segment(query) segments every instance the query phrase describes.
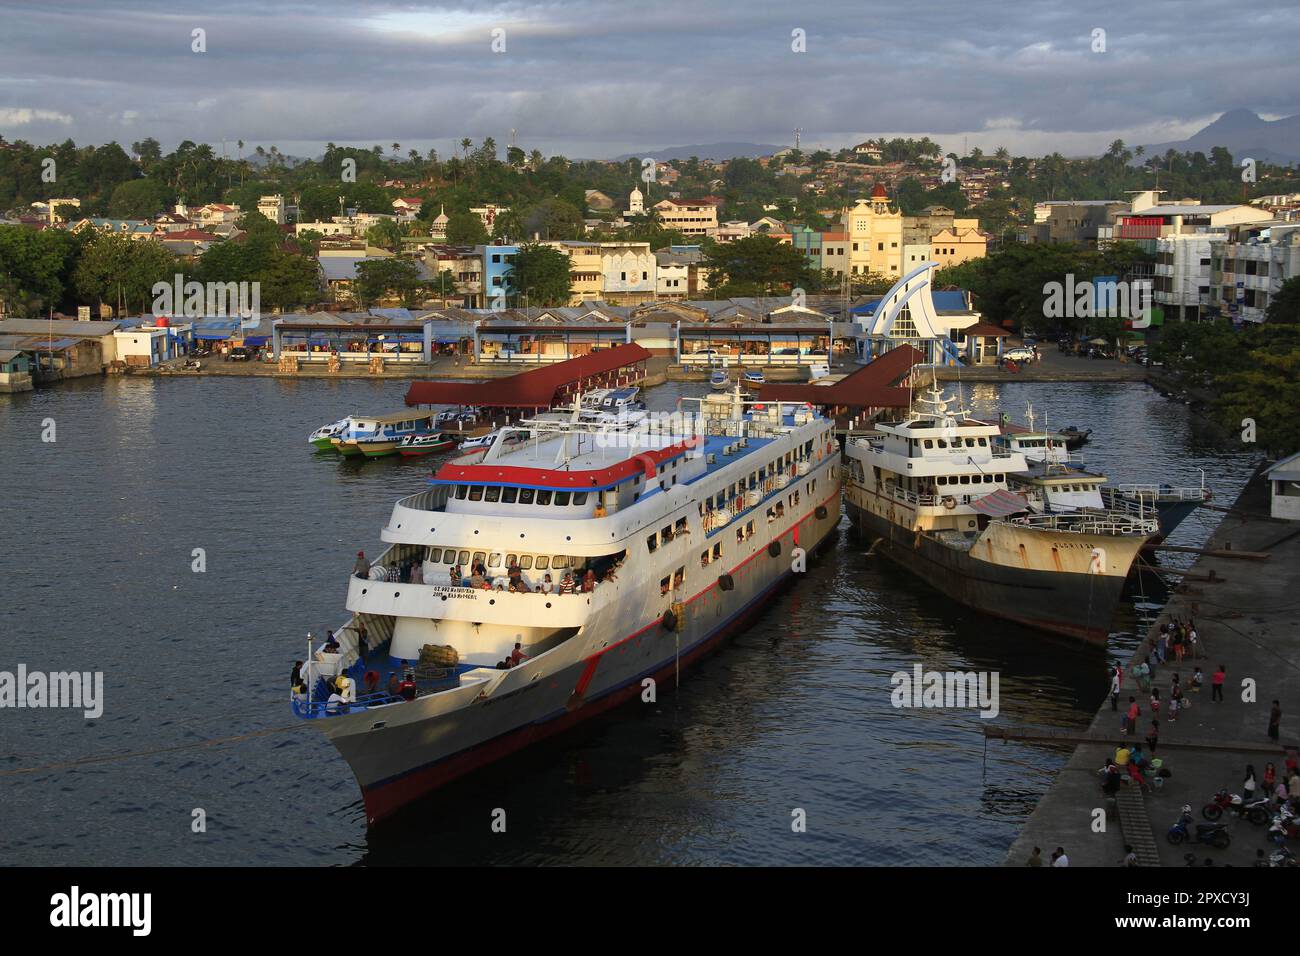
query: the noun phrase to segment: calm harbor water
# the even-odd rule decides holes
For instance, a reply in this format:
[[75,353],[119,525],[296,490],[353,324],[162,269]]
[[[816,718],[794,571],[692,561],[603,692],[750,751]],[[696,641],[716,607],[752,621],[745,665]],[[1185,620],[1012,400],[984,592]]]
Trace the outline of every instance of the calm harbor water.
[[[890,674],[913,667],[999,671],[1002,726],[1084,727],[1105,690],[1105,652],[1071,647],[952,606],[923,584],[870,556],[845,532],[755,624],[649,704],[636,704],[443,790],[383,830],[367,835],[357,788],[346,764],[314,730],[293,720],[285,698],[289,667],[304,651],[306,635],[341,623],[347,575],[358,547],[373,555],[394,499],[420,489],[429,467],[391,459],[357,463],[311,452],[308,431],[350,412],[399,408],[405,382],[112,378],[0,399],[0,477],[10,495],[3,526],[0,670],[103,671],[106,703],[98,721],[72,711],[0,710],[0,772],[129,751],[148,755],[5,778],[0,814],[0,855],[8,863],[239,865],[258,864],[996,864],[1067,755],[1062,749],[1014,744],[985,747],[975,711],[893,709]],[[1022,415],[1027,401],[1054,426],[1093,427],[1087,464],[1119,481],[1209,482],[1220,504],[1231,501],[1254,466],[1249,456],[1215,451],[1186,409],[1137,384],[1014,384],[968,388],[976,412]],[[1172,543],[1200,544],[1219,516],[1202,510],[1183,523]],[[1132,646],[1137,613],[1127,606],[1117,620],[1112,652]],[[667,410],[692,385],[652,389],[651,405]],[[178,745],[260,732],[220,746],[168,751]],[[806,811],[807,833],[791,832],[794,809]],[[489,827],[497,807],[508,814],[505,834]],[[41,442],[44,420],[54,420],[57,441]],[[201,547],[207,571],[190,569]],[[1145,587],[1135,603],[1159,597]],[[193,832],[198,809],[207,832]]]

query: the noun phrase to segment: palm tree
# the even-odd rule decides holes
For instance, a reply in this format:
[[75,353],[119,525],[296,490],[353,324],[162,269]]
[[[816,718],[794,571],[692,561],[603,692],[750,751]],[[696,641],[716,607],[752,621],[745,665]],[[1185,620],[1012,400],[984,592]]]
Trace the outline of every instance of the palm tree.
[[465,159],[468,160],[469,151],[473,144],[470,138],[466,137],[461,140],[460,143],[463,153]]

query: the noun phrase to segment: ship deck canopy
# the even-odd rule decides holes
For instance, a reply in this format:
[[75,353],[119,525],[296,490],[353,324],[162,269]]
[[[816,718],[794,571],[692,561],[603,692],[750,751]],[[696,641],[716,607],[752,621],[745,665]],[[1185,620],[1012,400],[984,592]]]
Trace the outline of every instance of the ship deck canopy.
[[564,394],[608,383],[602,380],[613,373],[641,365],[651,356],[647,349],[637,344],[625,344],[604,349],[566,361],[531,369],[508,377],[478,382],[444,382],[422,381],[412,383],[405,398],[406,405],[459,405],[486,408],[549,408]]
[[1028,511],[1026,500],[1023,496],[1003,489],[1000,489],[970,501],[970,507],[989,518],[1000,518]]

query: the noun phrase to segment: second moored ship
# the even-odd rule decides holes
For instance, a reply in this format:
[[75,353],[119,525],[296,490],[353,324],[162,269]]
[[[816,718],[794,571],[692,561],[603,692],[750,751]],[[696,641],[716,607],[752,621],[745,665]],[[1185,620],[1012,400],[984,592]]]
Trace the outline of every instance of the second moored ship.
[[871,540],[876,551],[908,569],[953,600],[979,611],[1054,633],[1099,643],[1106,640],[1129,568],[1145,543],[1158,529],[1156,521],[1124,512],[1085,508],[1063,513],[1034,514],[1024,496],[1008,490],[1011,476],[1029,469],[1023,453],[998,446],[999,426],[975,420],[934,387],[905,421],[878,424],[876,434],[850,439],[845,450],[845,506],[856,530]]

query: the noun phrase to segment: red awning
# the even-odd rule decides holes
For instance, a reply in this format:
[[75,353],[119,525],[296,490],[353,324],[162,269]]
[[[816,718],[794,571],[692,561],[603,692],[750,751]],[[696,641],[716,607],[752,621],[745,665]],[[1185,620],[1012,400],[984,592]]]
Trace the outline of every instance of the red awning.
[[649,351],[636,343],[595,351],[584,356],[536,368],[503,378],[479,382],[447,382],[417,381],[409,387],[405,400],[408,406],[437,404],[493,407],[549,408],[561,390],[589,378],[638,364],[651,357]]
[[759,397],[766,401],[804,402],[822,406],[844,406],[858,408],[907,408],[910,404],[910,393],[908,388],[895,385],[908,375],[914,365],[924,361],[923,354],[910,345],[902,345],[883,354],[838,382],[827,386],[812,384],[763,384],[759,390]]

